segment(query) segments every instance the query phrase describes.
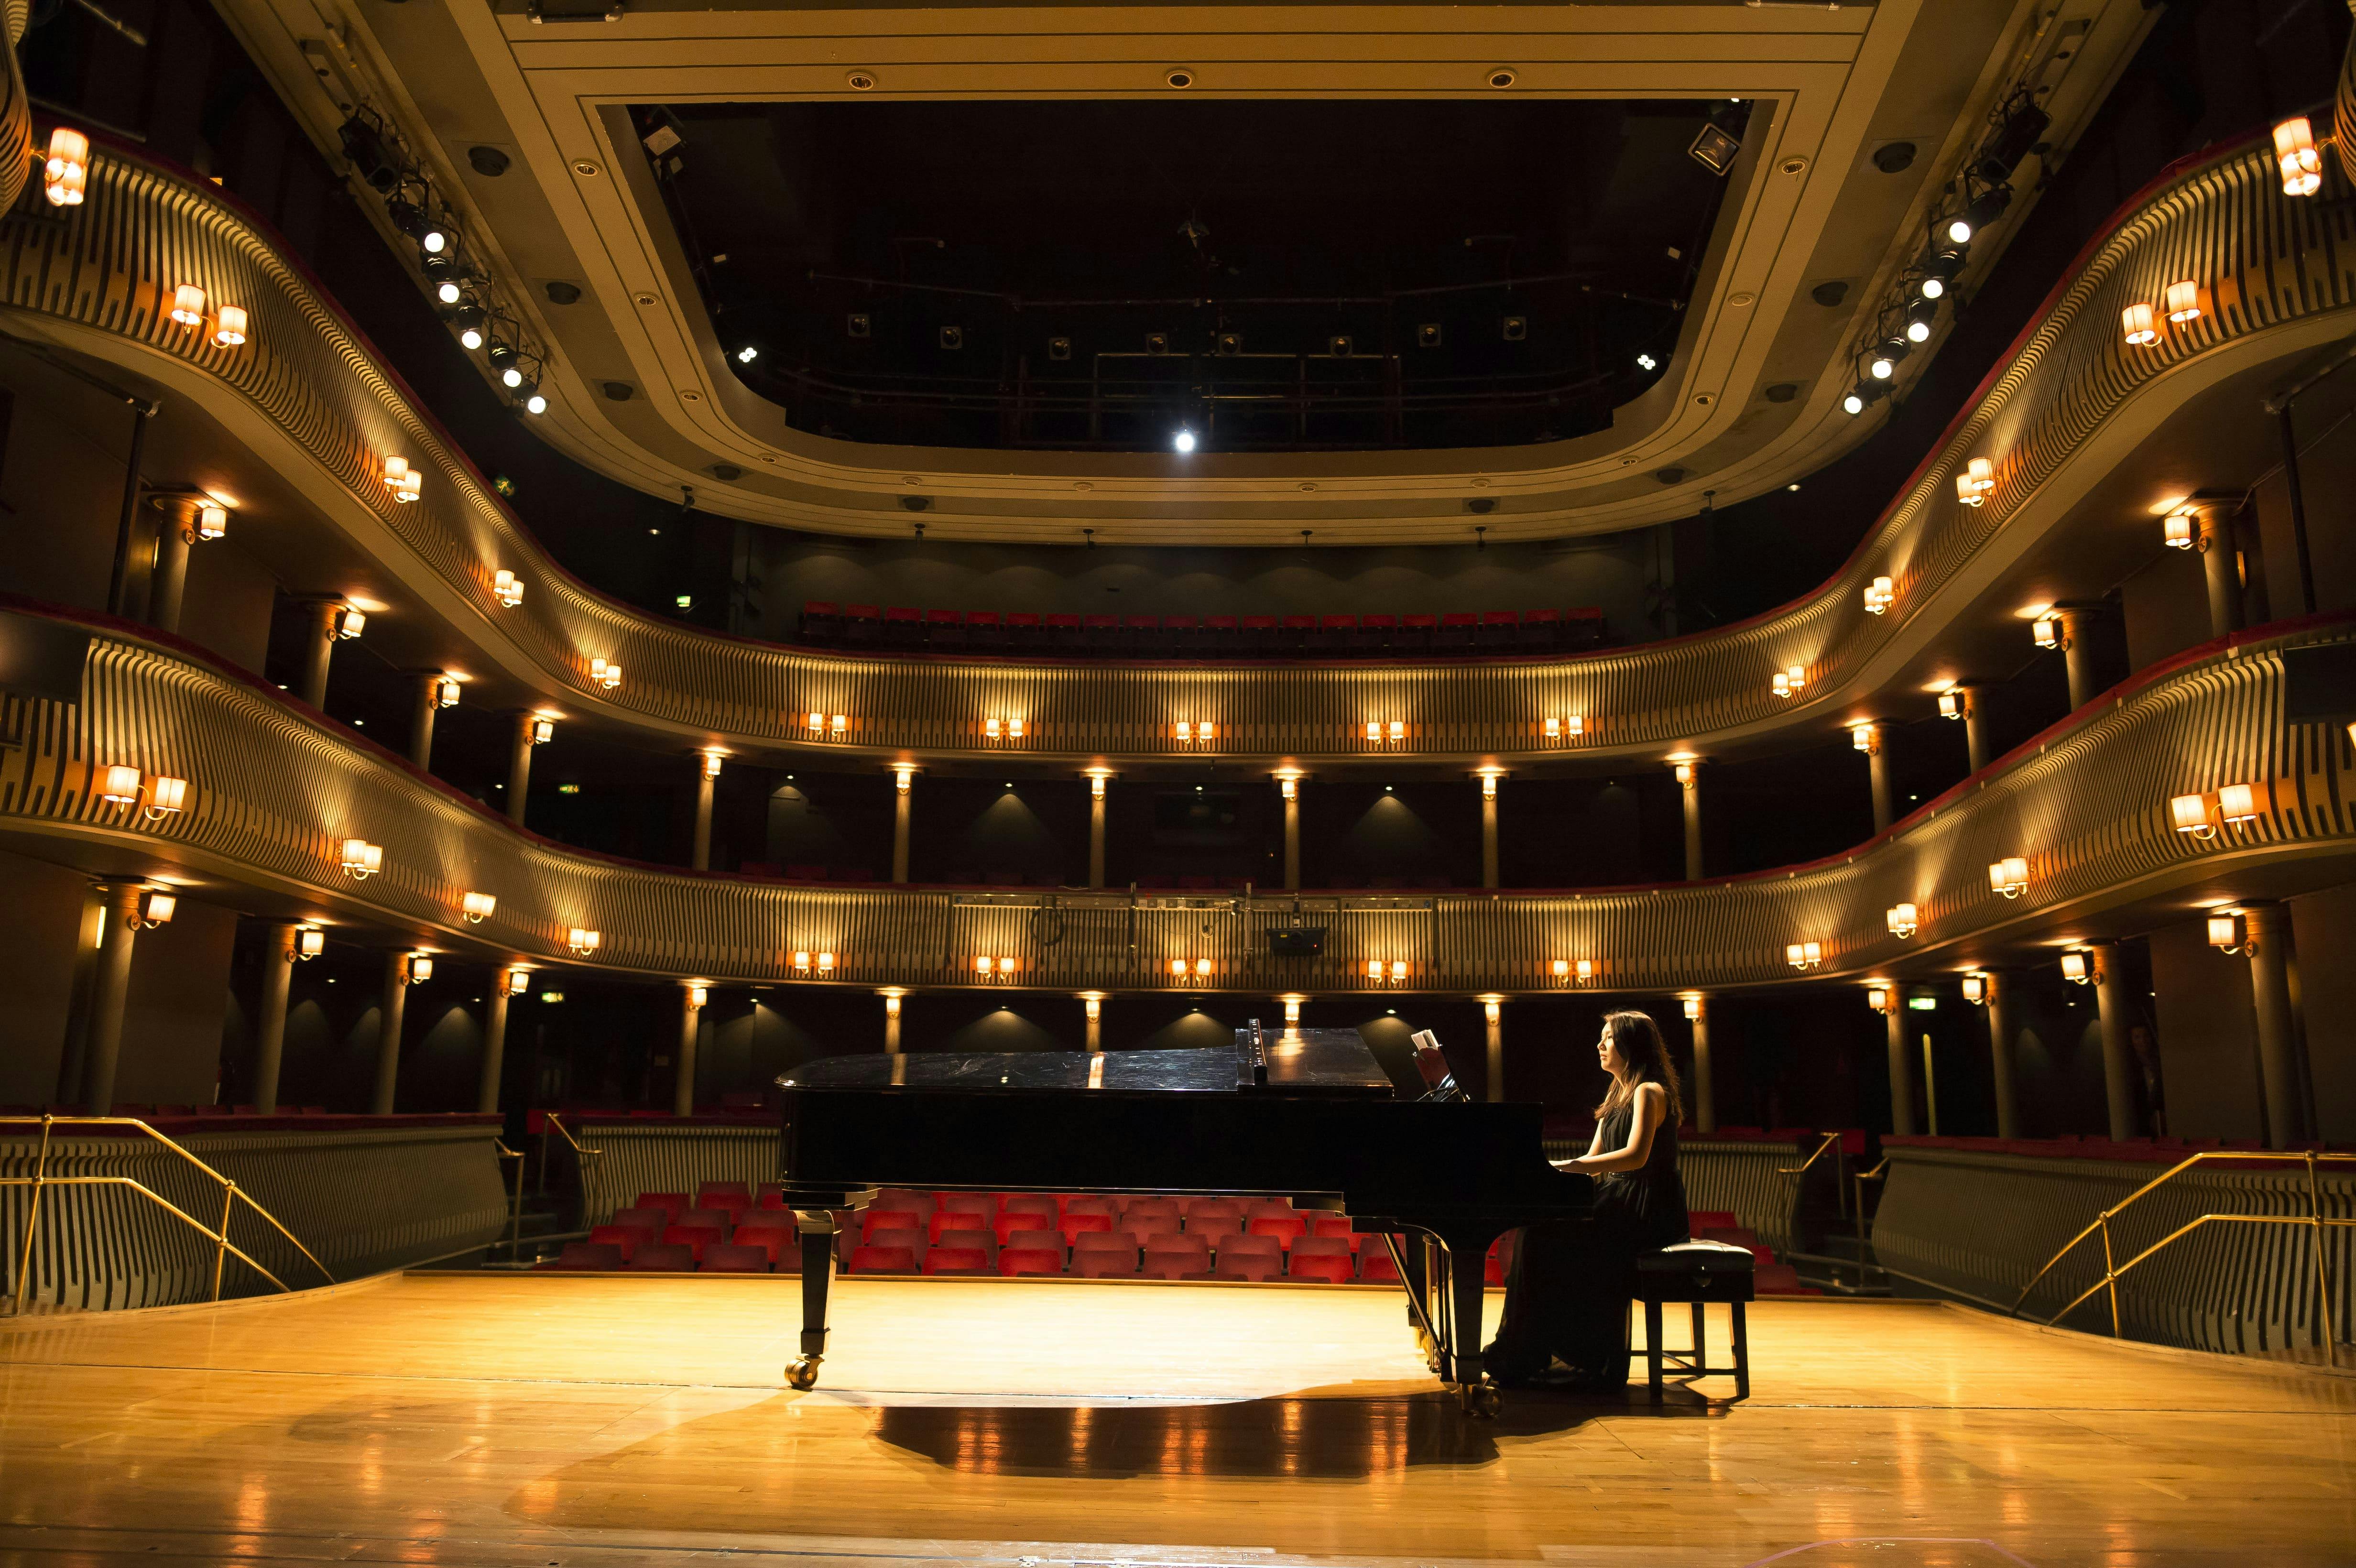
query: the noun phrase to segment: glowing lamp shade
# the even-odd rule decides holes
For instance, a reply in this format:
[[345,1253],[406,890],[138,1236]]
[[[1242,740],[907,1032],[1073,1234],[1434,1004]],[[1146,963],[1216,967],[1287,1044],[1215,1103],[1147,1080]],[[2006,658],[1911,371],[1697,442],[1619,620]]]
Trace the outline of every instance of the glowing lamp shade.
[[411,984],[419,984],[430,979],[434,971],[434,961],[430,955],[416,954],[410,957],[408,966],[408,979]]
[[1950,720],[1959,720],[1965,716],[1965,699],[1960,688],[1951,688],[1937,695],[1937,709],[1943,718]]
[[792,967],[798,973],[808,972],[811,963],[811,954],[806,950],[797,950],[792,955]]
[[1992,890],[2008,899],[2018,898],[2025,891],[2029,880],[2029,867],[2025,857],[2009,857],[1989,865],[1988,871]]
[[685,987],[685,1004],[689,1009],[700,1009],[705,1007],[708,1001],[708,988],[701,985],[691,985]]
[[1404,961],[1394,960],[1389,966],[1389,977],[1393,982],[1402,981],[1407,977],[1408,971],[1408,965]]
[[1182,743],[1190,742],[1194,737],[1193,725],[1186,721],[1178,721],[1174,726],[1175,738]]
[[413,468],[403,475],[394,489],[394,498],[398,504],[413,504],[421,498],[423,476],[421,472]]
[[2032,635],[2035,645],[2042,649],[2051,650],[2060,647],[2062,643],[2060,617],[2049,614],[2039,617],[2032,624]]
[[1697,996],[1687,996],[1682,999],[1682,1009],[1684,1017],[1689,1020],[1697,1020],[1701,1018],[1703,1010],[1703,998]]
[[1591,979],[1595,974],[1595,965],[1592,959],[1582,958],[1576,961],[1574,967],[1576,978],[1582,982]]
[[196,531],[198,538],[204,540],[216,540],[225,536],[227,526],[228,509],[218,503],[208,502],[198,507],[196,517]]
[[382,847],[355,837],[342,841],[339,859],[340,869],[357,880],[363,880],[381,869],[382,862]]
[[1869,723],[1853,726],[1851,730],[1853,750],[1862,752],[1871,753],[1877,750],[1877,737],[1874,725]]
[[2139,302],[2127,306],[2122,313],[2122,329],[2125,342],[2130,346],[2142,347],[2154,343],[2159,338],[2155,324],[2155,313],[2150,304]]
[[2274,144],[2284,193],[2295,197],[2313,196],[2321,185],[2322,164],[2308,118],[2300,115],[2277,123],[2273,130]]
[[551,743],[553,736],[553,720],[542,717],[534,719],[531,727],[531,744],[538,745]]
[[298,931],[295,950],[298,957],[306,960],[319,955],[324,950],[324,931],[315,927],[307,927]]
[[1804,970],[1816,966],[1823,960],[1820,942],[1809,941],[1789,944],[1786,948],[1786,962],[1794,968]]
[[2172,324],[2184,324],[2200,318],[2203,312],[2200,301],[2200,285],[2195,282],[2182,281],[2168,284],[2164,299],[2167,319]]
[[2207,933],[2209,944],[2223,952],[2234,952],[2241,944],[2241,923],[2239,916],[2230,913],[2211,914],[2207,921]]
[[1209,958],[1198,958],[1194,964],[1194,972],[1197,976],[1206,976],[1211,974],[1214,965]]
[[2169,549],[2189,549],[2195,547],[2197,540],[2195,514],[2179,511],[2168,515],[2163,523],[2165,543]]
[[2217,793],[2219,816],[2230,826],[2254,821],[2260,815],[2254,785],[2245,784],[2223,785]]
[[1382,977],[1384,970],[1383,962],[1378,959],[1370,959],[1366,961],[1365,969],[1366,977],[1370,980],[1379,981]]
[[1090,796],[1095,799],[1105,798],[1107,787],[1107,777],[1099,773],[1090,776]]
[[1890,576],[1878,576],[1863,592],[1864,607],[1869,613],[1879,615],[1886,613],[1894,603],[1894,581]]
[[824,727],[825,715],[817,711],[810,711],[805,717],[805,728],[813,732],[821,732]]
[[127,765],[109,765],[102,773],[100,794],[102,800],[111,805],[128,805],[137,802],[142,792],[143,775],[138,768]]
[[1187,972],[1187,962],[1183,958],[1174,958],[1170,961],[1170,971],[1173,977],[1183,977]]
[[1867,995],[1869,1006],[1873,1011],[1884,1013],[1890,1011],[1890,993],[1886,987],[1876,986],[1869,988]]
[[500,569],[494,573],[493,595],[504,607],[514,608],[521,603],[524,593],[524,583],[511,570]]
[[1299,780],[1295,777],[1287,776],[1280,780],[1280,797],[1287,801],[1296,801],[1299,797]]
[[830,975],[834,971],[836,960],[834,953],[821,951],[817,955],[816,966],[818,973],[822,976]]
[[1379,721],[1368,721],[1365,727],[1365,738],[1370,743],[1379,742],[1382,731]]
[[584,928],[569,928],[567,941],[568,948],[577,955],[587,956],[594,953],[602,944],[602,933],[596,930]]
[[1962,983],[1962,994],[1967,1004],[1976,1006],[1984,1004],[1987,998],[1986,976],[1975,974],[1964,976]]
[[1775,673],[1770,684],[1774,696],[1781,698],[1787,698],[1795,694],[1804,688],[1806,677],[1804,666],[1794,665]]
[[911,792],[913,780],[913,769],[902,768],[894,771],[896,793],[905,795]]
[[622,678],[622,667],[616,663],[612,663],[602,657],[592,657],[590,667],[591,679],[608,690],[618,688]]
[[[989,718],[984,720],[984,731],[986,738],[994,740],[1000,738],[1001,731],[1001,720],[995,718]],[[817,722],[820,716],[813,713],[811,727],[814,729],[819,727]]]
[[359,638],[365,629],[366,616],[364,613],[351,606],[344,606],[337,611],[335,622],[335,635],[339,640],[350,640]]
[[2064,979],[2074,984],[2086,984],[2094,978],[2089,955],[2085,951],[2074,950],[2062,954],[2061,966]]
[[217,310],[212,342],[222,347],[242,346],[248,339],[249,326],[248,314],[242,306],[222,305]]
[[463,916],[467,923],[479,924],[495,912],[498,901],[495,895],[476,891],[467,891],[463,898]]
[[848,723],[847,715],[838,714],[831,716],[829,731],[834,739],[841,740],[847,736]]
[[1558,980],[1568,977],[1570,972],[1570,965],[1569,960],[1556,959],[1551,962],[1550,968],[1552,976]]
[[2208,796],[2196,794],[2172,797],[2170,803],[2171,822],[2176,831],[2204,838],[2213,837],[2217,829],[2211,819]]
[[985,976],[991,973],[994,966],[994,960],[987,955],[978,955],[974,961],[975,973]]
[[706,752],[701,753],[701,769],[702,776],[706,778],[716,778],[721,774],[723,764],[723,754],[716,752]]
[[433,700],[437,708],[445,708],[455,706],[460,699],[461,688],[459,681],[453,677],[444,677],[433,681]]
[[84,199],[91,144],[85,134],[70,127],[59,126],[51,131],[43,173],[45,196],[51,206],[80,205]]
[[1387,739],[1395,744],[1404,738],[1405,727],[1403,721],[1392,720],[1387,727]]
[[507,989],[509,996],[523,995],[530,987],[530,971],[519,967],[506,972],[505,980]]
[[1772,677],[1772,688],[1774,696],[1781,698],[1787,698],[1792,695],[1794,688],[1786,672],[1779,671]]
[[1919,908],[1912,901],[1893,905],[1886,913],[1887,925],[1890,933],[1903,940],[1912,937],[1919,928]]
[[1484,799],[1493,800],[1496,797],[1498,782],[1496,774],[1484,774],[1481,776],[1482,795]]
[[181,284],[176,289],[170,318],[175,324],[184,326],[194,327],[201,325],[205,316],[206,298],[203,289],[191,284]]

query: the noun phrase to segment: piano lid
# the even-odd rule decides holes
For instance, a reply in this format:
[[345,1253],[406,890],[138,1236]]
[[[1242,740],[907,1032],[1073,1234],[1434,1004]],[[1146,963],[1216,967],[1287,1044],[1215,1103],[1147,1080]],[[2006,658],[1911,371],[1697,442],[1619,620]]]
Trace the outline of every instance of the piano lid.
[[1238,1059],[1247,1046],[1247,1031],[1238,1030],[1236,1049],[1140,1050],[1108,1052],[1027,1052],[987,1053],[926,1051],[891,1055],[868,1054],[824,1058],[803,1064],[776,1081],[787,1089],[884,1088],[1009,1092],[1231,1093],[1391,1097],[1396,1082],[1355,1029],[1267,1030],[1260,1044],[1267,1069],[1265,1082],[1239,1087]]

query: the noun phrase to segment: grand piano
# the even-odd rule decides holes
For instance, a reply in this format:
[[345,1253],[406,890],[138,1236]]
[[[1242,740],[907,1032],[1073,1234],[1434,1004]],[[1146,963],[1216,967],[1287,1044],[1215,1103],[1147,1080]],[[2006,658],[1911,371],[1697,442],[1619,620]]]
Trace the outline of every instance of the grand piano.
[[1347,1029],[1261,1030],[1255,1022],[1226,1049],[1068,1052],[870,1054],[815,1060],[781,1078],[781,1182],[798,1227],[806,1323],[787,1381],[798,1390],[814,1387],[828,1342],[827,1310],[838,1212],[863,1209],[882,1189],[1265,1194],[1344,1212],[1398,1249],[1414,1324],[1434,1372],[1476,1413],[1494,1413],[1497,1394],[1482,1379],[1483,1259],[1494,1238],[1517,1225],[1583,1218],[1592,1203],[1590,1179],[1555,1169],[1543,1156],[1538,1105],[1469,1102],[1454,1086],[1436,1049],[1396,1046]]

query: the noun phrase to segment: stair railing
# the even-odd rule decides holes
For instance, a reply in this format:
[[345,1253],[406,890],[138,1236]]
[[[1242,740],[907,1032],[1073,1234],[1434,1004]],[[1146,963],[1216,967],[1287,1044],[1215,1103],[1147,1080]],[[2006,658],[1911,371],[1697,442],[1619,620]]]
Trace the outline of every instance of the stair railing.
[[[307,1260],[327,1284],[336,1284],[333,1275],[280,1221],[237,1184],[142,1119],[123,1116],[43,1115],[0,1115],[0,1126],[38,1125],[42,1135],[32,1177],[0,1178],[0,1186],[31,1189],[18,1258],[15,1312],[23,1314],[32,1273],[33,1253],[44,1191],[52,1187],[110,1186],[127,1188],[164,1210],[213,1243],[214,1254],[210,1300],[220,1300],[227,1258],[233,1255],[285,1294],[294,1289],[230,1239],[230,1222],[241,1201],[274,1229]],[[222,1189],[222,1207],[219,1229],[212,1229],[132,1176],[50,1176],[47,1168],[56,1127],[128,1126],[157,1143]]]
[[[2356,1228],[2356,1218],[2339,1218],[2322,1213],[2319,1179],[2320,1165],[2356,1165],[2356,1155],[2303,1151],[2275,1152],[2202,1150],[2190,1156],[2116,1204],[2104,1209],[2043,1265],[2022,1290],[2011,1312],[2016,1317],[2039,1283],[2090,1236],[2101,1236],[2104,1259],[2103,1276],[2047,1320],[2048,1327],[2058,1323],[2099,1291],[2107,1291],[2113,1337],[2124,1338],[2117,1285],[2126,1274],[2179,1239],[2207,1225],[2242,1223],[2305,1225],[2310,1230],[2318,1300],[2316,1344],[2329,1361],[2336,1360],[2329,1257],[2323,1239],[2326,1227]],[[2201,1213],[2120,1264],[2115,1261],[2110,1222],[2137,1201],[2197,1165],[2252,1161],[2305,1163],[2307,1214]]]

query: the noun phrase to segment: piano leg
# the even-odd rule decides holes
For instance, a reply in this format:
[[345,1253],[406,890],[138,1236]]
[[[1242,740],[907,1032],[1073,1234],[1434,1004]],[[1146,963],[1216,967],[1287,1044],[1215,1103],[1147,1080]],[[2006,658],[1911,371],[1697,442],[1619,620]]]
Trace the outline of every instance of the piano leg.
[[800,1339],[800,1356],[786,1369],[786,1380],[794,1389],[806,1391],[815,1386],[828,1338],[827,1313],[837,1226],[830,1211],[820,1210],[798,1214],[804,1318]]
[[1502,1403],[1497,1389],[1484,1382],[1482,1354],[1484,1314],[1485,1259],[1491,1235],[1443,1238],[1447,1306],[1447,1321],[1442,1381],[1456,1387],[1465,1413],[1479,1416],[1495,1416]]

